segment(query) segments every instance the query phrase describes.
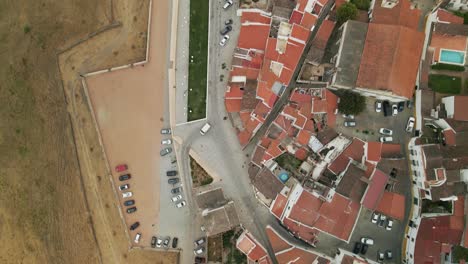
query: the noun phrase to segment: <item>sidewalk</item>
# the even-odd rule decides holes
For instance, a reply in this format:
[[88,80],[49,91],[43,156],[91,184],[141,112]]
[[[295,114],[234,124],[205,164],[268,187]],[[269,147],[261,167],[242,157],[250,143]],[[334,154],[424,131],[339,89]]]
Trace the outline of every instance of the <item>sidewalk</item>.
[[176,75],[176,85],[175,102],[177,102],[174,107],[175,113],[175,123],[179,124],[187,122],[187,115],[186,115],[188,92],[188,70],[189,42],[190,0],[185,0],[183,1],[179,1],[178,13],[177,42],[177,54],[175,63]]

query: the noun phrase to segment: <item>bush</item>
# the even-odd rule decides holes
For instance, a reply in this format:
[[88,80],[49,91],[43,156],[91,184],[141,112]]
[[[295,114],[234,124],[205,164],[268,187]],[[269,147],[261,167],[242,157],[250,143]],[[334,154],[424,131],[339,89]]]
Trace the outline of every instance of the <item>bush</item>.
[[461,72],[465,70],[466,69],[462,66],[456,65],[447,64],[439,63],[434,65],[433,66],[432,64],[431,69],[438,70],[446,70],[455,71],[459,71]]
[[366,105],[366,101],[365,97],[357,93],[353,92],[349,90],[342,90],[338,91],[338,93],[339,98],[340,96],[340,101],[338,105],[338,108],[341,113],[346,114],[358,115],[360,113],[365,109]]
[[346,22],[346,21],[350,19],[354,19],[357,17],[358,13],[357,7],[354,4],[347,2],[342,5],[342,6],[338,8],[337,13],[337,18],[338,24],[342,24]]
[[429,87],[433,90],[440,93],[455,94],[459,94],[461,90],[462,82],[461,84],[461,79],[460,77],[456,77],[444,75],[431,74],[433,75],[429,75]]
[[31,31],[31,27],[29,25],[25,25],[23,28],[24,33],[26,34],[30,32]]
[[453,256],[453,262],[458,263],[459,263],[460,260],[468,260],[468,249],[460,246],[459,245],[455,245],[452,252]]
[[351,0],[351,3],[355,5],[358,9],[366,11],[370,8],[370,0]]
[[468,24],[468,13],[466,13],[459,11],[455,11],[454,14],[458,16],[463,18],[464,20],[464,24]]

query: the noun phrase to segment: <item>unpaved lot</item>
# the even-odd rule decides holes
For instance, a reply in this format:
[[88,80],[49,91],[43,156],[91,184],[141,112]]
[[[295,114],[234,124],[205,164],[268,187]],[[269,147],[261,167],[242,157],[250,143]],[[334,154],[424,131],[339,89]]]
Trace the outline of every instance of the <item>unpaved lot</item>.
[[[37,1],[8,0],[0,2],[0,95],[0,231],[2,242],[0,248],[0,263],[177,263],[178,254],[136,250],[128,250],[129,244],[124,232],[125,228],[119,220],[117,205],[96,135],[79,80],[79,74],[143,59],[145,50],[148,1],[115,1],[65,0],[61,1],[43,0]],[[116,21],[122,22],[120,26],[100,34],[61,55],[58,64],[56,58],[57,52]],[[61,82],[65,88],[65,100]]]

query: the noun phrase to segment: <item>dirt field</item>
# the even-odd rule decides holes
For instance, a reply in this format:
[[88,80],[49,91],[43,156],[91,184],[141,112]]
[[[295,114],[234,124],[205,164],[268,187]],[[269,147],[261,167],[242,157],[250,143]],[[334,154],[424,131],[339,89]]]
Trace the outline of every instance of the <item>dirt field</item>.
[[[0,60],[3,66],[0,70],[0,216],[0,230],[3,242],[0,248],[0,263],[83,263],[83,259],[88,263],[176,263],[178,254],[136,250],[128,251],[128,244],[118,212],[113,193],[90,115],[86,105],[78,74],[142,59],[145,53],[148,1],[70,0],[59,1],[45,0],[37,1],[0,1]],[[121,22],[121,26],[98,35],[60,56],[60,74],[55,55],[58,51],[115,21]],[[62,79],[69,104],[65,103],[62,87]],[[73,131],[67,110],[72,114]],[[74,144],[74,136],[77,140],[77,149]]]
[[209,236],[207,243],[207,255],[208,253],[207,260],[209,261],[218,262],[222,262],[222,260],[223,254],[222,256],[223,248],[223,243],[222,234],[219,235],[210,237]]
[[193,188],[209,184],[214,181],[213,180],[213,179],[191,156],[190,158],[190,162],[192,177],[193,184]]

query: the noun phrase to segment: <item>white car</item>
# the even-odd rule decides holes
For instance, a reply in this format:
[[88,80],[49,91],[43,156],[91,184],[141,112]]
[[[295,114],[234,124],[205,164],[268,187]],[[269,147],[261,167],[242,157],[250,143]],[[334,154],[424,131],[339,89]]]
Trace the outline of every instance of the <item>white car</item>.
[[226,9],[233,5],[233,1],[231,0],[227,0],[223,7],[223,9]]
[[342,114],[343,118],[350,119],[355,119],[355,116],[350,114],[351,115],[343,114],[343,116]]
[[380,128],[379,133],[383,135],[391,136],[393,133],[393,131],[389,129],[385,128]]
[[373,213],[372,215],[371,222],[375,224],[377,223],[380,216],[381,215],[377,213]]
[[376,101],[375,106],[375,111],[377,112],[381,112],[382,110],[382,102],[380,101]]
[[395,116],[398,114],[398,108],[396,104],[393,104],[392,107],[392,115]]
[[141,237],[141,233],[137,233],[134,240],[135,243],[139,243]]
[[406,131],[408,132],[412,132],[413,128],[414,128],[415,118],[413,117],[409,117],[408,122],[406,127]]
[[390,231],[391,230],[392,230],[393,225],[393,221],[394,220],[390,219],[387,221],[386,230]]
[[221,40],[219,44],[224,47],[229,39],[230,38],[229,35],[224,35],[222,40]]
[[175,196],[174,196],[170,199],[174,202],[178,201],[182,199],[182,195],[177,195]]
[[163,242],[161,238],[158,237],[156,243],[156,247],[160,248],[162,246],[162,242]]
[[379,140],[381,142],[389,142],[393,141],[393,137],[380,137]]
[[196,248],[194,251],[195,256],[196,255],[200,255],[204,253],[205,249],[204,247],[198,247],[200,248]]
[[370,238],[363,237],[362,239],[361,237],[361,243],[369,245],[374,245],[374,240]]
[[125,185],[120,185],[119,188],[121,191],[128,190],[129,188],[129,184],[123,184]]
[[177,209],[178,208],[181,208],[185,206],[186,204],[186,202],[184,201],[182,201],[176,204]]
[[125,198],[127,198],[132,197],[133,193],[131,192],[124,192],[123,194],[122,192],[122,197]]
[[170,139],[165,139],[161,141],[161,144],[164,145],[168,145],[172,144],[172,140]]

